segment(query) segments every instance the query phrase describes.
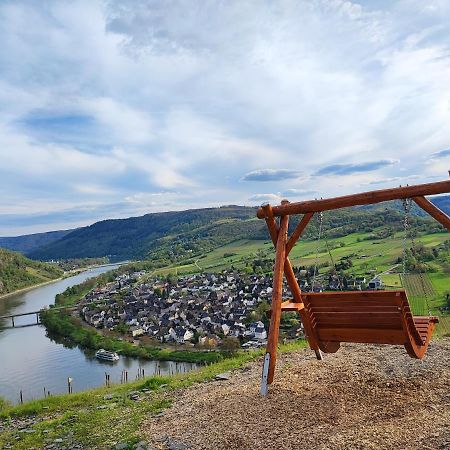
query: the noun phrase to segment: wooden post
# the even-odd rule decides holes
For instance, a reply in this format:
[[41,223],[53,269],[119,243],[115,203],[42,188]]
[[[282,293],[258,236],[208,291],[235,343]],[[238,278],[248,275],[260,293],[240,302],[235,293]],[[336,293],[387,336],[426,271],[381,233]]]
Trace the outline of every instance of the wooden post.
[[15,327],[14,316],[11,317],[12,321],[12,327],[14,328]]
[[21,389],[20,392],[20,403],[23,404],[23,393]]
[[[322,359],[322,355],[320,351],[316,334],[312,326],[308,312],[303,309],[298,312],[305,329],[306,336],[311,349],[315,351],[316,357],[320,360]],[[297,281],[289,258],[286,256],[284,268],[284,273],[295,303],[303,303],[301,296],[301,291]],[[272,209],[270,205],[265,205],[262,208],[266,216],[265,220],[273,243],[276,247],[278,238],[279,231],[272,213]],[[286,255],[290,251],[295,243],[293,240],[294,235],[298,239],[312,217],[313,216],[305,215],[288,241],[286,248]]]
[[277,240],[275,266],[273,276],[273,285],[271,311],[271,317],[268,341],[266,349],[266,353],[261,390],[262,395],[267,395],[267,385],[273,382],[277,353],[277,349],[279,333],[279,326],[281,315],[281,306],[283,283],[283,275],[286,256],[286,247],[289,216],[283,216],[281,219],[280,228]]

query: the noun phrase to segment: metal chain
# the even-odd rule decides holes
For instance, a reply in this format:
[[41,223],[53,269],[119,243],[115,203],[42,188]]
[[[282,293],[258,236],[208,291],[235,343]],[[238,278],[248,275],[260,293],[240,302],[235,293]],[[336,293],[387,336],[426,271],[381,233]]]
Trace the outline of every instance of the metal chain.
[[403,275],[405,278],[407,272],[406,267],[407,245],[407,241],[409,226],[410,226],[409,221],[410,204],[407,199],[403,199],[402,202],[405,214],[404,215],[403,223],[404,229],[403,247],[402,264],[402,269]]
[[320,248],[320,244],[322,235],[323,219],[323,213],[319,211],[319,231],[317,243],[316,254],[316,258],[314,268],[312,283],[311,288],[311,292],[314,292],[314,288],[316,279],[316,275],[318,271],[319,252]]
[[[410,214],[412,203],[412,199],[403,199],[402,201],[405,212],[404,223],[404,228],[405,232],[403,250],[403,276],[406,277],[406,252],[408,232],[411,243],[412,253],[415,257],[417,245],[415,241],[414,236],[411,230],[410,218]],[[425,282],[422,270],[419,267],[419,277],[425,300],[429,315],[431,315],[431,308],[428,300],[428,296],[425,284]]]
[[334,269],[338,280],[338,286],[340,290],[343,290],[343,283],[337,269],[337,267],[332,254],[327,237],[325,233],[324,232],[324,237],[327,251]]

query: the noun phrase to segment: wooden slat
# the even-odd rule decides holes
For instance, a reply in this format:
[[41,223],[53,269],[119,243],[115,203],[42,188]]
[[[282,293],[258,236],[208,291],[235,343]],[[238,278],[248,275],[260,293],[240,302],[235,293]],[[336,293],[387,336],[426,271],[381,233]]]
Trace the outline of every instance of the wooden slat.
[[384,330],[386,329],[379,330],[370,328],[366,329],[350,328],[319,328],[317,332],[320,340],[326,341],[337,342],[375,343],[401,345],[407,341],[407,337],[403,330]]
[[397,289],[395,290],[382,290],[378,291],[370,290],[338,291],[311,292],[304,293],[304,295],[315,297],[331,297],[335,296],[339,297],[346,296],[356,296],[354,297],[367,296],[373,298],[379,296],[393,296],[405,294],[405,289]]
[[393,312],[398,313],[400,310],[398,306],[394,305],[373,305],[369,306],[353,305],[347,306],[349,305],[318,306],[314,306],[308,305],[308,310],[310,313],[321,312]]
[[332,329],[358,329],[383,330],[387,331],[392,330],[399,330],[404,331],[400,320],[387,322],[382,320],[374,322],[361,321],[360,323],[351,322],[347,322],[343,320],[339,320],[323,321],[318,320],[316,324],[317,330]]
[[314,313],[314,317],[319,320],[323,320],[344,319],[349,321],[349,322],[361,320],[399,320],[401,314],[397,313],[369,312],[335,312],[331,313],[327,312]]
[[404,290],[397,290],[387,291],[337,291],[314,293],[303,293],[303,296],[310,299],[349,299],[354,300],[358,299],[374,300],[380,298],[388,298],[397,299],[399,298],[406,299],[406,295]]
[[365,300],[341,299],[316,299],[312,301],[309,299],[304,297],[304,303],[313,308],[318,307],[336,307],[351,308],[360,306],[362,308],[367,308],[380,306],[389,307],[396,307],[398,308],[402,306],[401,302],[394,300],[390,298],[383,299]]

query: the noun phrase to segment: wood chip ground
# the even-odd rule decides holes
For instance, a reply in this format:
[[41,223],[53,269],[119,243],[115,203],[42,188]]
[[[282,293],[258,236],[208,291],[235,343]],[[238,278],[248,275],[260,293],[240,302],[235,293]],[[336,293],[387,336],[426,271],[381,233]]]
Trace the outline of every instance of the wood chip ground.
[[172,407],[159,417],[149,417],[142,425],[142,430],[155,448],[167,448],[163,442],[168,438],[190,445],[193,450],[253,450],[272,449],[276,450],[327,449],[450,449],[450,338],[432,342],[424,361],[410,359],[402,347],[353,345],[343,345],[338,353],[326,356],[323,362],[315,360],[311,351],[305,349],[293,354],[282,355],[277,366],[275,381],[267,398],[260,397],[259,388],[262,360],[256,361],[233,373],[229,380],[202,383],[169,395],[175,399]]

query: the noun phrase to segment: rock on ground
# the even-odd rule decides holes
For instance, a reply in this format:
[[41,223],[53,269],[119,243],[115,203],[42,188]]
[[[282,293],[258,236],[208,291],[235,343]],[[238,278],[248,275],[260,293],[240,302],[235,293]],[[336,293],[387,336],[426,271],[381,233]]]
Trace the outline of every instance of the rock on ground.
[[259,389],[262,361],[255,361],[242,370],[236,371],[228,381],[199,384],[177,392],[175,401],[162,417],[149,417],[142,425],[142,430],[155,448],[164,448],[164,435],[189,444],[191,449],[206,450],[226,450],[275,449],[279,450],[324,449],[450,449],[450,338],[432,342],[424,361],[410,359],[402,347],[384,346],[369,346],[354,344],[343,345],[338,353],[325,356],[324,362],[317,361],[309,349],[280,356],[274,381],[266,398],[259,397]]

